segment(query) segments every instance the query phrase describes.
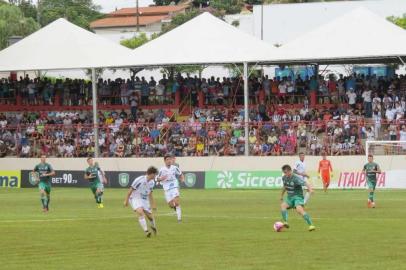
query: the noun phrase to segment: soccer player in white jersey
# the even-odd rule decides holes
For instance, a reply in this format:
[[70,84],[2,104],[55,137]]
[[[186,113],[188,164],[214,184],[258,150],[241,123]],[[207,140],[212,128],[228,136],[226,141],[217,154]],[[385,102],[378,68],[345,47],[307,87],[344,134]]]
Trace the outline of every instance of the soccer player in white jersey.
[[170,208],[175,209],[177,216],[178,223],[182,221],[181,213],[179,185],[178,179],[184,183],[184,178],[183,174],[179,168],[173,165],[173,157],[167,154],[164,158],[165,166],[160,169],[158,174],[157,181],[161,183],[163,187],[165,194],[165,198]]
[[97,166],[97,171],[101,184],[102,189],[104,190],[104,185],[107,184],[107,180],[108,181],[105,173],[104,170],[102,170],[99,164],[97,163],[99,162],[95,162],[96,168]]
[[[299,155],[299,160],[297,161],[296,162],[294,166],[294,173],[301,177],[303,181],[307,182],[309,175],[306,173],[305,156],[303,152],[300,152]],[[312,191],[307,190],[307,191],[304,197],[304,204],[305,204],[309,201],[311,194]]]
[[158,172],[155,167],[149,167],[145,175],[140,176],[135,179],[131,185],[129,189],[126,197],[124,202],[124,206],[127,207],[129,203],[136,214],[137,214],[139,223],[145,234],[148,238],[151,237],[151,233],[148,229],[146,218],[149,220],[152,232],[156,235],[157,231],[155,220],[151,209],[151,205],[155,206],[155,202],[152,194],[155,183],[154,180]]

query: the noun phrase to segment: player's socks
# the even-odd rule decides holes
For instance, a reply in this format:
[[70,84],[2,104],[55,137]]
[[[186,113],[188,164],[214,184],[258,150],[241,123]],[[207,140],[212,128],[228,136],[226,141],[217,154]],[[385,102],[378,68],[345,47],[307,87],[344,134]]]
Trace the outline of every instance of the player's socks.
[[49,209],[50,200],[50,196],[47,196],[46,208]]
[[179,206],[176,207],[177,220],[180,221],[182,220],[181,213],[181,207]]
[[145,217],[141,216],[143,217],[139,217],[139,223],[144,232],[147,232],[148,230],[147,225],[147,221],[146,223]]
[[288,217],[288,211],[286,210],[281,210],[282,219],[284,223],[287,223]]
[[42,195],[41,194],[41,199],[42,207],[45,208],[46,208],[46,196]]
[[306,192],[304,198],[304,204],[307,204],[310,199],[310,192]]
[[155,220],[153,217],[151,220],[150,218],[150,223],[151,227],[156,228],[156,225]]
[[311,226],[312,225],[313,225],[312,221],[310,217],[306,212],[305,214],[304,212],[303,217],[307,224]]
[[374,192],[369,192],[369,194],[368,199],[372,202],[374,202]]

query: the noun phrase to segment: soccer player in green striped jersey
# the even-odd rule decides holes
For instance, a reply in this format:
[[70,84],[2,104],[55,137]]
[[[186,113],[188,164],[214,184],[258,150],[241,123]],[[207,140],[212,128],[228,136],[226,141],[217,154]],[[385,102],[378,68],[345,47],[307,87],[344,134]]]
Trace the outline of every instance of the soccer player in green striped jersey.
[[99,176],[99,169],[97,165],[94,162],[93,158],[89,157],[87,160],[87,162],[89,166],[85,171],[85,173],[84,178],[89,181],[91,190],[94,195],[97,205],[98,208],[104,208],[103,201],[102,202],[103,190],[103,186],[101,180]]
[[41,155],[41,162],[35,166],[33,171],[31,172],[34,173],[39,177],[37,177],[38,185],[40,193],[42,206],[44,212],[48,212],[49,210],[50,197],[51,189],[51,177],[55,175],[55,172],[50,164],[46,162],[46,155]]
[[[288,165],[283,165],[282,169],[284,176],[282,177],[283,185],[281,196],[281,212],[284,225],[285,228],[289,228],[288,219],[288,214],[287,210],[291,208],[295,208],[297,212],[301,215],[309,226],[309,231],[314,231],[316,227],[314,226],[310,217],[304,210],[304,203],[303,186],[307,186],[308,192],[312,192],[312,187],[300,177],[292,172],[292,168]],[[284,198],[284,194],[287,193],[285,200]]]
[[375,208],[374,192],[375,192],[377,181],[377,174],[380,174],[381,172],[380,166],[376,163],[374,162],[373,157],[372,155],[368,155],[368,163],[365,164],[363,168],[363,173],[365,173],[367,182],[368,190],[369,193],[367,206],[369,207],[367,208]]

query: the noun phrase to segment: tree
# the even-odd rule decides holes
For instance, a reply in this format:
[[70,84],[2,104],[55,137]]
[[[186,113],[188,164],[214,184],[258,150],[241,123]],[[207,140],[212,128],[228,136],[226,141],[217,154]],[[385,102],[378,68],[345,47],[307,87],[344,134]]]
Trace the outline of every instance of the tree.
[[120,43],[122,45],[131,49],[133,49],[137,48],[142,45],[146,43],[151,40],[147,37],[146,33],[140,33],[139,35],[129,39],[122,40]]
[[32,0],[9,0],[10,5],[11,4],[19,7],[25,17],[29,17],[35,19],[33,20],[37,20],[37,9]]
[[162,28],[161,32],[158,34],[161,35],[170,31],[180,25],[192,19],[197,16],[201,13],[198,9],[193,9],[188,12],[179,14],[175,16],[172,18],[170,23],[166,24],[163,25]]
[[179,0],[154,0],[153,3],[154,1],[155,5],[160,6],[175,5],[179,3],[181,1]]
[[13,5],[6,4],[2,4],[0,7],[0,50],[8,46],[8,39],[12,36],[26,36],[39,29],[39,26],[33,18],[26,18],[23,14],[19,8]]
[[39,8],[41,25],[44,26],[60,18],[65,18],[71,22],[83,28],[89,29],[90,22],[95,20],[101,17],[100,7],[94,4],[92,0],[41,0]]
[[395,24],[404,29],[406,29],[406,14],[405,14],[401,17],[397,17],[393,16],[386,18],[390,21]]
[[[154,34],[149,38],[147,37],[146,33],[140,33],[139,35],[129,39],[122,40],[120,43],[122,45],[131,49],[134,49],[139,47],[153,39],[158,35]],[[139,72],[143,70],[143,68],[132,68],[130,69],[131,75],[131,77],[135,77],[135,75]]]
[[220,10],[218,11],[223,11],[227,14],[235,14],[240,12],[242,7],[243,7],[244,3],[242,0],[214,0],[210,1],[210,6],[214,8]]

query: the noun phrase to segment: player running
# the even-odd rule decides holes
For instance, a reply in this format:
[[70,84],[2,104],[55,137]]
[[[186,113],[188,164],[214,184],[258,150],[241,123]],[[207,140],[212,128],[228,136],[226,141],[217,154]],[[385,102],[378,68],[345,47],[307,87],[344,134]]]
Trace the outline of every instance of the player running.
[[377,182],[377,174],[381,174],[381,170],[379,165],[373,161],[373,155],[368,155],[368,163],[365,164],[363,168],[363,173],[365,173],[366,174],[368,189],[369,194],[368,199],[368,205],[367,203],[368,208],[375,208],[374,194]]
[[40,159],[41,161],[40,163],[35,166],[32,172],[35,176],[38,183],[39,180],[38,186],[40,191],[41,200],[43,209],[43,212],[48,212],[49,210],[50,197],[51,189],[51,176],[55,176],[55,172],[50,164],[46,162],[46,155],[41,155]]
[[322,155],[322,159],[319,163],[318,171],[319,175],[319,179],[320,177],[322,179],[324,192],[327,192],[327,190],[330,184],[330,178],[334,176],[332,176],[333,172],[333,169],[330,161],[328,159],[327,161],[326,155],[324,152]]
[[[296,208],[296,210],[304,219],[309,226],[309,231],[313,231],[317,228],[313,224],[311,219],[309,215],[305,212],[304,207],[303,186],[306,186],[309,192],[312,192],[312,188],[310,185],[297,175],[293,174],[290,165],[283,165],[282,169],[284,176],[282,177],[283,185],[281,196],[281,211],[283,223],[285,228],[289,228],[288,219],[288,209],[292,208]],[[287,197],[284,199],[285,192],[287,193]]]
[[95,162],[95,165],[98,169],[98,175],[101,183],[101,187],[103,191],[104,189],[104,185],[107,184],[108,181],[105,173],[104,170],[100,169],[102,168],[100,167],[98,162]]
[[173,157],[167,154],[164,158],[165,166],[160,169],[158,174],[157,181],[162,183],[165,194],[165,198],[170,208],[175,209],[177,216],[178,223],[182,221],[181,213],[179,185],[178,179],[184,183],[184,178],[183,174],[179,168],[173,165]]
[[103,186],[100,179],[99,174],[99,169],[94,162],[93,158],[89,157],[87,160],[87,162],[89,166],[85,171],[85,173],[84,178],[89,181],[91,190],[94,195],[97,205],[98,208],[104,208],[103,202],[102,201],[103,191]]
[[154,208],[155,202],[152,194],[155,183],[154,184],[154,180],[158,172],[155,167],[149,167],[147,170],[146,175],[138,176],[133,182],[130,187],[124,202],[124,206],[127,207],[129,202],[134,211],[138,216],[138,220],[141,227],[145,233],[148,238],[151,236],[151,232],[148,230],[147,223],[145,217],[147,217],[150,223],[150,227],[154,234],[156,235],[157,232],[155,220],[153,214],[151,210],[151,204]]
[[[293,172],[297,175],[305,182],[307,182],[307,180],[309,177],[310,176],[306,173],[305,156],[303,152],[300,152],[299,155],[299,159],[300,160],[296,161]],[[313,191],[308,189],[307,190],[304,197],[304,204],[307,204]]]

